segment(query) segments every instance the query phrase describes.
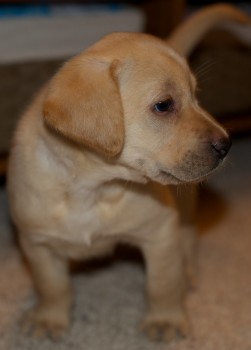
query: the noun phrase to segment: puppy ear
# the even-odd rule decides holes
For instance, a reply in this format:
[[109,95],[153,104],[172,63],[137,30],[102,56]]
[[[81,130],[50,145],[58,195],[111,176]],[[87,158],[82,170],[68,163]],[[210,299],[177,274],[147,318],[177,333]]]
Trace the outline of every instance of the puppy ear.
[[71,140],[79,144],[85,145],[107,156],[114,156],[120,153],[124,142],[124,130],[123,113],[121,100],[117,82],[116,74],[119,62],[116,60],[110,64],[90,58],[75,59],[66,63],[63,67],[50,83],[47,95],[44,102],[43,115],[46,124]]

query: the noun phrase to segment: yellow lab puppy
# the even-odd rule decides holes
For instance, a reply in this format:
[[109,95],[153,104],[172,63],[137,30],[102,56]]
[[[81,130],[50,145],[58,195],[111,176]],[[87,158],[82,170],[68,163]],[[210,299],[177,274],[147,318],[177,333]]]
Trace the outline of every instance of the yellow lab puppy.
[[[39,297],[39,303],[27,318],[27,325],[32,327],[35,334],[48,332],[53,338],[69,327],[72,297],[68,264],[69,259],[84,259],[111,251],[119,241],[135,245],[142,251],[147,266],[147,284],[148,310],[142,325],[151,338],[155,338],[161,333],[162,339],[169,340],[178,333],[187,334],[187,319],[183,306],[185,286],[184,265],[184,249],[186,237],[180,238],[186,229],[189,238],[193,231],[190,227],[180,228],[178,208],[169,185],[177,185],[199,181],[214,170],[223,160],[228,152],[231,143],[225,130],[205,111],[200,107],[196,99],[196,82],[185,60],[165,42],[148,34],[116,33],[106,37],[76,57],[68,61],[39,93],[22,117],[15,134],[9,165],[8,186],[10,205],[13,219],[18,229],[21,247],[30,265],[34,281]],[[246,16],[233,8],[221,7],[219,20],[229,18],[247,22]],[[180,51],[180,35],[178,31],[169,41]]]

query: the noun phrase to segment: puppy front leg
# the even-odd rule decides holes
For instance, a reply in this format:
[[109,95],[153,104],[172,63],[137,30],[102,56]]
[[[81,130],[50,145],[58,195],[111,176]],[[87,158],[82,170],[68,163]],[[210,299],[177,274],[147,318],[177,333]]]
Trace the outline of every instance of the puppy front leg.
[[27,236],[22,235],[20,241],[24,253],[30,265],[33,279],[38,295],[39,299],[38,303],[33,310],[29,313],[24,322],[23,325],[24,330],[30,331],[36,336],[41,336],[48,335],[55,340],[61,336],[65,329],[69,327],[70,319],[70,312],[72,301],[72,295],[68,267],[68,261],[60,257],[48,247],[44,245],[32,244]]
[[167,237],[167,241],[163,239],[163,235],[160,235],[161,239],[157,237],[150,242],[144,244],[143,249],[143,253],[145,258],[147,271],[147,283],[148,311],[143,324],[143,329],[151,339],[155,340],[162,339],[167,342],[179,335],[184,336],[188,333],[188,325],[183,305],[183,301],[186,281],[185,280],[183,257],[179,234],[175,230]]
[[182,235],[182,239],[184,254],[187,277],[188,277],[189,287],[193,289],[196,288],[197,284],[197,277],[196,279],[197,273],[197,234],[196,229],[194,226],[190,225],[182,225],[181,229]]

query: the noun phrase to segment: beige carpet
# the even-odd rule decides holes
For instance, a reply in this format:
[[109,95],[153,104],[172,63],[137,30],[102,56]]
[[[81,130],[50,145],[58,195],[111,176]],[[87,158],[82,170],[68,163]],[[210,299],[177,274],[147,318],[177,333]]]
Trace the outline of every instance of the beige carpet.
[[21,315],[34,301],[30,280],[13,241],[10,236],[11,230],[7,219],[6,198],[4,191],[0,193],[1,212],[0,217],[0,350],[102,350],[212,350],[251,350],[251,344],[251,148],[251,139],[236,140],[227,165],[210,181],[211,191],[206,194],[201,207],[199,225],[203,232],[200,239],[198,282],[198,288],[187,296],[187,304],[192,326],[192,333],[189,339],[167,345],[149,342],[136,330],[144,309],[143,287],[144,283],[144,271],[140,263],[126,259],[120,259],[116,263],[108,264],[104,267],[93,269],[74,276],[73,280],[76,296],[72,328],[62,341],[57,344],[49,340],[33,340],[20,332],[18,325]]

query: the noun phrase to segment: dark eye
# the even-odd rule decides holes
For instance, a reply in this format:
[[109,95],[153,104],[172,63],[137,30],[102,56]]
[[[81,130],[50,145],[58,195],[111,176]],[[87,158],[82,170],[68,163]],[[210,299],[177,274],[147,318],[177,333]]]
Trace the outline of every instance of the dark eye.
[[155,104],[154,107],[154,111],[158,113],[159,114],[161,114],[173,112],[174,108],[174,102],[172,98],[168,98],[167,100],[161,101]]

